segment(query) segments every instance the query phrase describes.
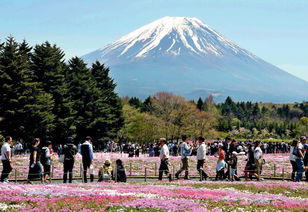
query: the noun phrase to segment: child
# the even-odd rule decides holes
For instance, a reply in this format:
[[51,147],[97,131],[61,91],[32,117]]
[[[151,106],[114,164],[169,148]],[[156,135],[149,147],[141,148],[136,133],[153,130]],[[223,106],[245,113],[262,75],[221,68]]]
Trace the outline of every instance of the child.
[[99,170],[98,176],[99,178],[98,182],[107,181],[109,181],[113,179],[113,167],[111,165],[111,161],[107,159],[108,160],[105,160],[103,167],[102,166]]
[[126,177],[125,168],[124,168],[122,160],[118,159],[117,161],[116,159],[116,164],[117,168],[116,173],[117,178],[114,180],[117,182],[126,182],[127,178]]
[[239,179],[236,173],[237,173],[237,152],[233,151],[231,155],[231,157],[229,161],[228,162],[229,166],[230,164],[230,169],[231,181],[237,180]]

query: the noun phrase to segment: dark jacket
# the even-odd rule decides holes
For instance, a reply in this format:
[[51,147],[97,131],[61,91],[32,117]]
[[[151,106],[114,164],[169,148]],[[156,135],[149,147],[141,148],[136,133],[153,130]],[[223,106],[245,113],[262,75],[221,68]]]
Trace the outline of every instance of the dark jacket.
[[68,144],[66,145],[65,145],[62,151],[62,154],[64,154],[64,161],[70,161],[74,160],[74,156],[76,155],[78,151],[75,145],[73,144]]

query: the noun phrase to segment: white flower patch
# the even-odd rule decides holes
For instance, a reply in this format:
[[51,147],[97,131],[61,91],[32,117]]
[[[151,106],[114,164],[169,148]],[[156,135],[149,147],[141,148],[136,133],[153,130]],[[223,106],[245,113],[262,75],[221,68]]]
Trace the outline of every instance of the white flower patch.
[[0,211],[14,210],[15,208],[15,210],[23,207],[23,205],[14,204],[12,205],[8,205],[4,203],[0,203]]
[[153,194],[137,193],[130,192],[126,193],[120,193],[116,190],[106,189],[107,190],[103,190],[103,192],[99,194],[103,195],[118,196],[132,196],[144,198],[156,198],[160,195]]

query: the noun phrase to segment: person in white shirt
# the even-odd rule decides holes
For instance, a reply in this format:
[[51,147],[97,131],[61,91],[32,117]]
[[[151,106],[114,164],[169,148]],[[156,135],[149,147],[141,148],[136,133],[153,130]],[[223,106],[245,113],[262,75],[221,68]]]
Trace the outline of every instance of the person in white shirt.
[[12,142],[12,138],[11,136],[7,136],[1,148],[1,158],[3,166],[3,168],[1,176],[1,182],[5,182],[5,183],[9,182],[8,179],[8,177],[11,171],[12,171],[11,156],[11,150],[10,146]]
[[173,180],[172,179],[171,174],[169,172],[169,166],[168,168],[169,162],[168,163],[169,155],[169,149],[167,145],[166,144],[166,139],[164,138],[160,138],[160,147],[161,145],[160,153],[159,158],[160,156],[161,163],[159,169],[159,180],[162,180],[163,174],[164,172],[168,177],[169,181]]
[[256,141],[254,152],[255,163],[257,168],[257,173],[259,177],[258,180],[260,180],[260,176],[262,171],[263,160],[262,157],[263,153],[261,149],[262,142],[258,141]]
[[290,147],[290,151],[289,158],[292,168],[291,180],[294,181],[295,181],[295,178],[297,170],[298,170],[296,162],[296,156],[292,153],[294,153],[294,149],[298,144],[298,140],[293,140],[293,141]]
[[208,176],[205,172],[203,168],[204,168],[204,164],[206,159],[207,147],[204,141],[206,140],[202,137],[199,137],[198,140],[199,146],[197,150],[197,168],[198,172],[200,175],[200,181],[205,180],[207,180]]

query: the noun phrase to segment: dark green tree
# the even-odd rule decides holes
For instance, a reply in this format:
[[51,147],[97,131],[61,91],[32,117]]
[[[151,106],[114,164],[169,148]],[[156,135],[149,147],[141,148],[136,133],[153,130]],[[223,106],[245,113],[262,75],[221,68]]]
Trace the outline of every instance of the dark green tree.
[[200,111],[203,110],[203,105],[204,103],[201,97],[200,96],[197,102],[196,106]]
[[95,93],[97,94],[96,107],[98,109],[95,113],[95,118],[90,126],[94,134],[98,136],[98,141],[105,141],[109,139],[114,139],[124,123],[122,116],[122,105],[119,97],[115,91],[116,85],[112,78],[109,75],[109,68],[106,67],[98,61],[93,64],[91,69],[92,75],[95,81],[96,86]]
[[54,103],[52,96],[40,89],[39,84],[36,80],[31,69],[31,64],[29,58],[31,55],[31,47],[24,41],[19,45],[11,36],[7,40],[0,53],[0,91],[1,89],[0,96],[1,100],[0,107],[0,117],[2,117],[2,121],[0,123],[0,128],[3,134],[10,134],[16,138],[20,138],[28,140],[36,136],[43,138],[49,138],[54,127],[53,123],[54,117],[52,110]]
[[55,116],[55,128],[53,132],[53,140],[59,144],[65,137],[76,134],[73,125],[75,111],[72,110],[72,103],[70,99],[70,95],[68,91],[68,85],[65,80],[66,80],[65,76],[67,67],[64,60],[65,55],[63,51],[55,45],[51,45],[48,41],[40,45],[36,45],[34,49],[33,53],[31,57],[32,65],[37,81],[40,82],[40,88],[52,95],[52,97],[55,103],[52,111]]

